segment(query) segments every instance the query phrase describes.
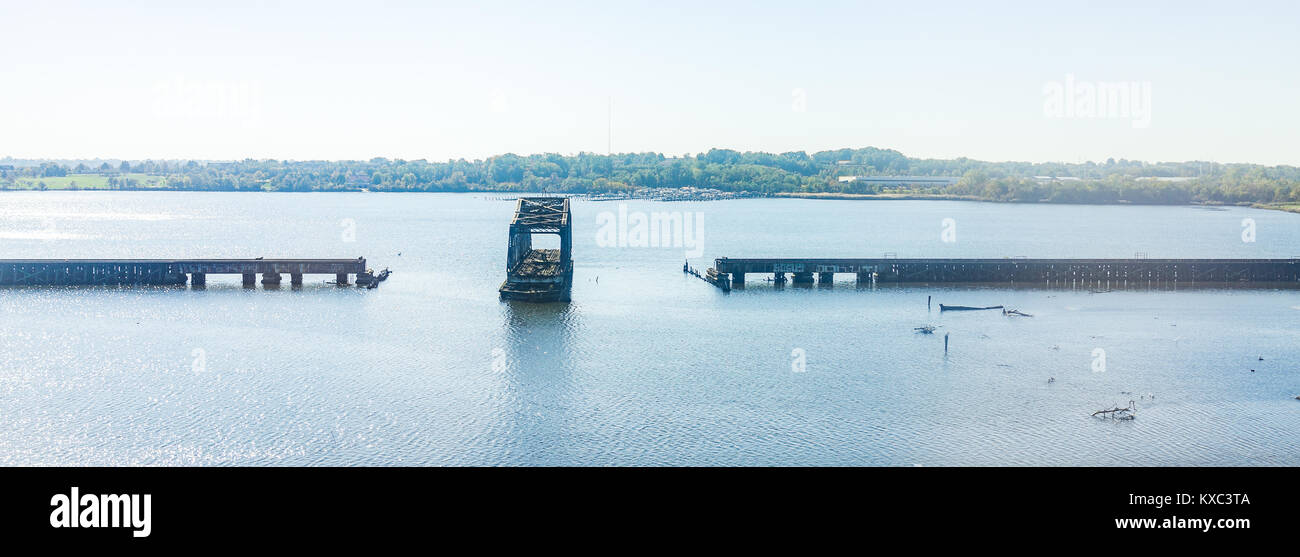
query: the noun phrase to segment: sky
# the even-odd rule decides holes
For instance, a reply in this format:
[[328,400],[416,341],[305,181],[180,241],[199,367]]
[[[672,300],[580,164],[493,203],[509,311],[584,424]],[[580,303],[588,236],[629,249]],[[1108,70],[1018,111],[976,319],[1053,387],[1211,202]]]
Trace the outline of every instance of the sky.
[[718,148],[779,152],[874,146],[926,158],[1078,162],[1111,158],[1156,161],[1200,160],[1300,165],[1300,2],[1093,2],[598,2],[76,2],[0,0],[0,157],[163,159],[475,159],[503,153],[658,152],[675,156]]

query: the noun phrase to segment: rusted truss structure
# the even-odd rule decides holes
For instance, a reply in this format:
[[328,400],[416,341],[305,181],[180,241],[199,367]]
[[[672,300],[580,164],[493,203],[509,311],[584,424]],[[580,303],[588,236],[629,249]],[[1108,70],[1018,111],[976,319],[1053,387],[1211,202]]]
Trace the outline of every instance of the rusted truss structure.
[[[509,227],[509,241],[506,265],[507,275],[499,290],[502,299],[513,299],[536,302],[569,301],[573,275],[570,199],[558,197],[524,197],[517,200],[515,214]],[[560,237],[560,249],[533,249],[532,238],[534,234],[554,234]]]

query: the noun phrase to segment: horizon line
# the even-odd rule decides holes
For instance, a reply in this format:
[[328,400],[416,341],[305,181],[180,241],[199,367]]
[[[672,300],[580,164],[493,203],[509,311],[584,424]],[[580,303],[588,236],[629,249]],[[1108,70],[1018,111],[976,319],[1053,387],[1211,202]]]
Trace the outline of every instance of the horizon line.
[[[162,157],[157,158],[95,157],[27,157],[8,155],[0,157],[0,161],[70,162],[77,161],[114,161],[141,162],[148,161],[171,162],[230,163],[247,161],[304,162],[369,162],[375,159],[383,159],[390,161],[441,163],[458,161],[479,162],[498,157],[510,155],[527,158],[536,156],[555,155],[566,157],[574,157],[584,155],[603,157],[652,154],[671,159],[698,158],[710,151],[676,155],[661,151],[634,151],[607,153],[584,151],[566,153],[551,151],[526,153],[504,152],[480,158],[459,157],[442,159],[393,157],[379,155],[363,158],[298,158],[254,157],[232,158]],[[883,151],[894,151],[909,159],[954,161],[964,159],[980,163],[1003,164],[1009,163],[1078,165],[1105,164],[1105,160],[1090,160],[1075,162],[1060,160],[1022,160],[1010,159],[998,160],[978,159],[964,156],[952,157],[937,157],[913,156],[897,149],[867,146],[863,147],[845,147],[813,151],[805,150],[777,151],[743,150],[726,147],[712,147],[708,150],[727,150],[739,153],[756,153],[776,155],[791,153],[802,153],[810,157],[814,154],[833,151],[875,149]],[[1108,157],[1116,162],[1136,162],[1144,164],[1169,164],[1205,163],[1229,165],[1248,165],[1270,167],[1291,167],[1300,168],[1300,164],[1251,162],[1192,159],[1178,160],[1149,160]]]

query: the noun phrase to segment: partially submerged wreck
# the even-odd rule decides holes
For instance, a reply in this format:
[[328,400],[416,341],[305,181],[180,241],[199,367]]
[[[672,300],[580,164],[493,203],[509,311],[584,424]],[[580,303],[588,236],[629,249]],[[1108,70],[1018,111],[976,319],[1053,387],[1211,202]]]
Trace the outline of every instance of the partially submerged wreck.
[[[499,289],[501,299],[508,299],[535,302],[570,301],[573,267],[571,256],[570,198],[550,197],[522,197],[517,200],[516,211],[509,228],[509,244],[507,262],[507,277]],[[560,237],[560,249],[534,249],[532,243],[533,234],[554,234]]]

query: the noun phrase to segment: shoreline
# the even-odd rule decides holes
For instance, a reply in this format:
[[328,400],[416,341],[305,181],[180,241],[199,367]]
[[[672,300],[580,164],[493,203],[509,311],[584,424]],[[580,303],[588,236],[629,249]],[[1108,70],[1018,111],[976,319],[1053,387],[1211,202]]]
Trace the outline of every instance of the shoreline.
[[1185,204],[1164,204],[1120,202],[1116,203],[1066,203],[1001,201],[966,195],[942,194],[867,194],[778,192],[769,196],[776,198],[868,201],[913,200],[932,200],[971,201],[993,203],[1035,205],[1039,204],[1056,205],[1134,206],[1241,207],[1288,212],[1300,214],[1300,203],[1270,203],[1248,202],[1234,203],[1212,202],[1196,202]]
[[[909,200],[932,201],[965,201],[1006,204],[1028,204],[1122,206],[1176,206],[1199,207],[1243,207],[1300,214],[1300,203],[1271,203],[1249,202],[1232,203],[1214,202],[1195,202],[1186,204],[1118,203],[1061,203],[1039,202],[1000,201],[970,195],[895,193],[872,194],[788,192],[776,192],[769,194],[720,199],[705,198],[699,199],[673,199],[667,201],[712,201],[734,199],[758,199],[765,198],[866,201],[902,201]],[[159,187],[114,188],[79,188],[54,188],[43,190],[35,188],[0,188],[0,194],[11,192],[148,192],[245,193],[445,193],[490,195],[495,194],[517,196],[538,194],[588,198],[605,194],[559,192],[535,192],[502,190],[458,191],[417,190],[409,191],[341,190],[290,191],[280,190],[234,190],[206,189],[202,190]],[[621,198],[595,199],[602,201],[626,200]]]

